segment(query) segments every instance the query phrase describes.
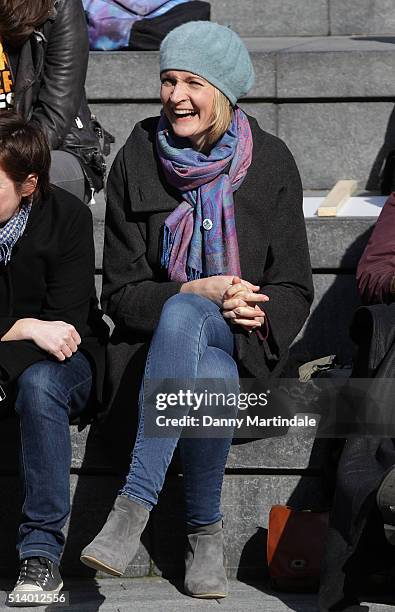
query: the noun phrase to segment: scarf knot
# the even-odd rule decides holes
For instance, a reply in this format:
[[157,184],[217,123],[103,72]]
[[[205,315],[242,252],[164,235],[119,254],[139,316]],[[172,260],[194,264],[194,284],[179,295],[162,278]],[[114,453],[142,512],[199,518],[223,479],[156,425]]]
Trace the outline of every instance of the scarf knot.
[[168,123],[163,113],[159,122],[157,136],[157,149],[166,180],[182,194],[183,201],[165,220],[161,265],[168,270],[169,279],[182,282],[217,275],[240,275],[240,263],[235,221],[233,194],[242,184],[252,160],[252,135],[248,120],[244,112],[236,108],[229,128],[208,155],[191,148],[187,139],[176,139],[168,128]]

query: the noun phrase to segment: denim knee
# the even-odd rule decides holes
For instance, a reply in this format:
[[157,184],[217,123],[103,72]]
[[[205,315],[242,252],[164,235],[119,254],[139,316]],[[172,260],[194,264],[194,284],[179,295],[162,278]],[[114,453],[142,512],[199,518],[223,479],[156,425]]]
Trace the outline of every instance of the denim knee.
[[199,295],[186,293],[178,293],[167,300],[164,305],[161,313],[160,322],[174,322],[177,326],[184,320],[190,322],[196,320],[196,318],[206,314],[220,314],[218,306],[209,299]]
[[51,398],[56,399],[59,404],[59,398],[67,410],[68,391],[61,383],[59,370],[60,364],[48,361],[43,361],[32,365],[23,372],[18,379],[17,384],[17,395],[15,403],[15,410],[20,415],[25,408],[31,412],[45,412],[48,407],[48,403],[53,404]]

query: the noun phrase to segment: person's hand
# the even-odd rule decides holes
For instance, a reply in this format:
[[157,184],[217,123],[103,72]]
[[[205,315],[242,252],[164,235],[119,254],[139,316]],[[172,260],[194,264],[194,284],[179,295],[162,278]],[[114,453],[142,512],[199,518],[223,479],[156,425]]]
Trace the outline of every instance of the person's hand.
[[252,286],[252,288],[248,288],[239,277],[233,277],[231,284],[224,293],[222,306],[224,318],[228,319],[230,323],[242,326],[246,331],[250,332],[254,329],[261,327],[265,319],[265,314],[259,306],[270,300],[265,294],[256,293],[260,290],[258,286]]
[[253,285],[249,282],[233,276],[223,276],[219,275],[187,282],[182,285],[180,292],[194,293],[200,295],[209,299],[222,308],[223,298],[228,289],[232,286],[234,278],[237,278],[240,285],[251,292],[260,290],[258,286]]
[[18,320],[6,334],[2,337],[2,341],[17,340],[32,340],[38,346],[53,356],[61,362],[70,357],[76,352],[81,341],[80,336],[73,325],[60,321],[44,321],[37,319],[27,318]]
[[44,321],[36,320],[32,326],[30,332],[32,340],[41,348],[51,354],[60,361],[64,361],[65,359],[70,357],[76,352],[81,341],[80,335],[73,326],[62,321]]

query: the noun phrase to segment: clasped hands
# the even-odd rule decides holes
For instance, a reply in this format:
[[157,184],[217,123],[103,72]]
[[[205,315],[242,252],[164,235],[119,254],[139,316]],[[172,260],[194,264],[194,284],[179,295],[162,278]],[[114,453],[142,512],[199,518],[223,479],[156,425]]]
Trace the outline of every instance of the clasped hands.
[[239,278],[240,277],[234,276],[231,283],[224,292],[222,300],[222,309],[224,318],[228,319],[232,324],[239,325],[248,332],[252,332],[253,330],[262,326],[265,320],[265,314],[259,305],[269,301],[269,297],[263,294],[258,293],[259,287]]
[[265,314],[258,305],[269,301],[269,296],[259,293],[259,286],[253,284],[237,276],[212,276],[212,277],[190,281],[184,284],[181,289],[181,292],[187,292],[196,293],[213,301],[222,309],[223,316],[233,325],[239,325],[244,329],[249,332],[263,325],[265,318]]

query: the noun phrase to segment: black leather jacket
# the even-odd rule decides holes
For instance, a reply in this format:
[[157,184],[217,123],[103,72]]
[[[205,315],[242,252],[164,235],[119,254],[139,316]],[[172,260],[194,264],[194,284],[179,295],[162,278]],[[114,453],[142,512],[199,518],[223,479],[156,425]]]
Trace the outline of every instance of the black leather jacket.
[[[75,139],[74,134],[78,127],[75,122],[80,115],[88,116],[84,87],[89,55],[89,45],[85,17],[81,0],[55,0],[53,10],[48,20],[30,36],[21,48],[15,80],[15,109],[28,119],[33,119],[39,122],[46,132],[52,149],[68,149],[66,142]],[[91,140],[93,136],[81,129],[81,135]]]

